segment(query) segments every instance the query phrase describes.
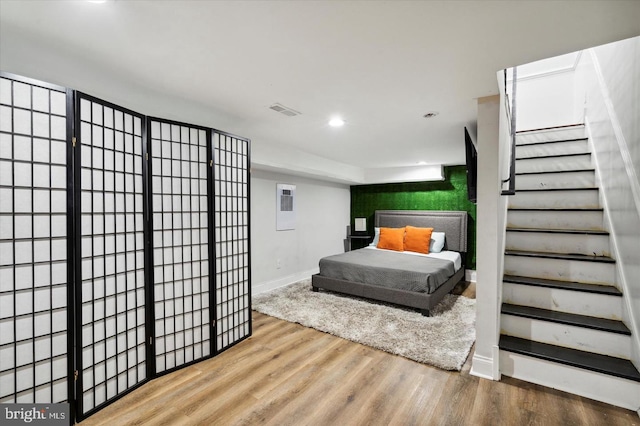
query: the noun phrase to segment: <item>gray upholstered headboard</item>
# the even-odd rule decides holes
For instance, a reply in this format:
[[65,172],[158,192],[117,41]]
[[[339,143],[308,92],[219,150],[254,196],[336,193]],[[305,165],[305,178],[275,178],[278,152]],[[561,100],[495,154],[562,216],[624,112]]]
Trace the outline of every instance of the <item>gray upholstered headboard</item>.
[[392,227],[396,228],[403,227],[408,225],[418,227],[432,227],[435,231],[446,233],[445,249],[455,251],[466,253],[467,249],[467,212],[463,211],[434,211],[412,210],[377,210],[375,213],[375,227]]

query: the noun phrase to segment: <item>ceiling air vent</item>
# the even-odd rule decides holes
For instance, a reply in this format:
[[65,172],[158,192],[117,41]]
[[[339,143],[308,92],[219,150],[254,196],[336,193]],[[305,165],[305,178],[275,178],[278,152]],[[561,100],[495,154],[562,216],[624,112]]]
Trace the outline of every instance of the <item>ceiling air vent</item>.
[[285,115],[291,117],[298,115],[302,114],[301,113],[290,108],[284,106],[278,103],[272,104],[269,108],[275,111]]

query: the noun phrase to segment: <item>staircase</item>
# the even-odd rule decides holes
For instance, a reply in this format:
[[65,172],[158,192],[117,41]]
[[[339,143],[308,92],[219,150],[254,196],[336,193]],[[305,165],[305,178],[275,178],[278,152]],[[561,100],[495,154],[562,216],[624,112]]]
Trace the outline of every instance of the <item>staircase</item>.
[[623,322],[623,295],[616,286],[616,265],[610,249],[609,233],[604,229],[604,216],[588,141],[582,124],[534,131],[518,132],[516,154],[516,195],[510,197],[508,205],[501,319],[500,354],[500,369],[503,374],[635,410],[640,407],[640,374],[630,360],[632,340],[630,331]]

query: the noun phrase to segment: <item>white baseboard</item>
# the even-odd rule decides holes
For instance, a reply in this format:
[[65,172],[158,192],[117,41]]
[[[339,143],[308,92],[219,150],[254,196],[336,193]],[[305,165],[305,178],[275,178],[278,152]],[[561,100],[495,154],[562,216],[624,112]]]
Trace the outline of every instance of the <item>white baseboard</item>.
[[493,378],[496,371],[494,359],[487,357],[481,356],[474,353],[472,361],[472,367],[470,371],[471,375],[490,380],[499,380],[499,378]]
[[252,295],[255,295],[269,291],[292,284],[299,281],[310,278],[313,275],[318,273],[320,269],[316,268],[311,270],[303,271],[292,274],[273,280],[252,285]]
[[465,273],[465,281],[470,282],[476,283],[476,270],[466,270]]

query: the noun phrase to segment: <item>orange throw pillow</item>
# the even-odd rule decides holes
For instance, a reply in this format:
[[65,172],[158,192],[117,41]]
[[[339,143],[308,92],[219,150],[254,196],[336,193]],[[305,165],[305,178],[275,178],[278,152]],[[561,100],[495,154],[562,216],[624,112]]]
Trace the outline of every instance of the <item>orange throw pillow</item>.
[[405,235],[404,244],[404,250],[426,254],[429,254],[430,241],[433,228],[421,228],[417,227],[407,226]]
[[378,243],[377,248],[384,249],[399,251],[403,251],[404,244],[404,240],[405,228],[388,228],[380,227],[380,238]]

